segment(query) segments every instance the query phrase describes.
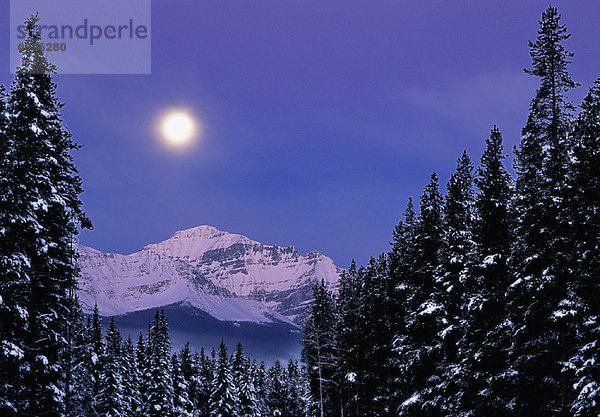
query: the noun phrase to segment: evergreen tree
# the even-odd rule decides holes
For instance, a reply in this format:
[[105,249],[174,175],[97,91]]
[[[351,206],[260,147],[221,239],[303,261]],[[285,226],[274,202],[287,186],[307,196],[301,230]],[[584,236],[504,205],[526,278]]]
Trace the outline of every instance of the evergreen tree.
[[[404,401],[413,394],[406,374],[402,372],[404,365],[404,358],[396,353],[405,348],[404,344],[407,340],[408,305],[405,301],[412,297],[412,291],[414,287],[414,276],[416,269],[415,259],[416,255],[416,239],[418,222],[412,199],[410,197],[403,215],[404,219],[395,228],[393,234],[392,249],[388,255],[391,291],[390,304],[390,325],[393,338],[393,345],[396,355],[392,356],[390,364],[395,368],[391,402],[391,411],[396,412]],[[361,411],[358,407],[352,411],[352,416],[361,417]]]
[[[64,324],[68,320],[70,306],[67,292],[73,285],[77,271],[72,243],[80,225],[89,225],[80,206],[81,181],[76,171],[70,151],[77,149],[62,121],[60,113],[61,104],[56,97],[56,87],[51,78],[57,69],[44,57],[44,44],[35,28],[39,21],[37,14],[26,21],[27,37],[23,43],[21,64],[17,69],[6,106],[7,123],[3,133],[5,137],[3,162],[0,223],[2,246],[3,279],[2,298],[11,300],[5,321],[15,327],[1,330],[2,334],[14,333],[4,340],[9,385],[16,394],[7,396],[7,402],[3,406],[8,415],[15,413],[34,415],[61,415],[64,411],[64,373],[60,361],[65,348]],[[20,363],[20,371],[15,368],[15,360]]]
[[67,376],[65,387],[65,415],[68,417],[91,417],[95,415],[94,381],[92,371],[92,347],[89,336],[90,330],[83,320],[83,313],[79,305],[79,300],[75,297],[71,308],[70,331],[68,350],[65,356],[65,368]]
[[475,180],[478,190],[476,197],[476,215],[473,228],[473,246],[467,273],[467,280],[465,286],[465,307],[461,326],[464,330],[463,337],[459,342],[460,363],[455,375],[460,379],[461,390],[455,396],[462,415],[498,417],[511,415],[506,388],[507,384],[505,372],[507,368],[506,352],[510,345],[510,341],[506,324],[506,291],[511,282],[511,276],[508,265],[512,239],[512,219],[509,211],[512,197],[512,180],[503,163],[505,155],[500,131],[494,126],[488,139]]
[[318,408],[321,417],[338,415],[339,406],[338,399],[338,387],[335,380],[339,362],[336,337],[336,320],[335,305],[332,293],[327,288],[323,279],[320,283],[316,283],[313,288],[313,298],[304,327],[302,357],[308,366],[309,381],[313,398],[318,402]]
[[[201,379],[199,365],[200,360],[200,355],[192,355],[189,342],[187,342],[179,354],[180,372],[187,389],[186,395],[190,402],[186,408],[187,413],[192,413],[194,409],[198,409],[200,406],[200,402],[206,400],[200,398],[201,394]],[[204,351],[202,348],[202,356],[204,356]]]
[[599,244],[600,228],[600,79],[597,79],[581,105],[581,112],[575,124],[573,135],[573,147],[570,183],[573,194],[572,211],[575,216],[574,224],[577,260],[575,286],[577,307],[576,327],[578,331],[578,345],[569,363],[569,367],[576,370],[575,397],[570,410],[575,417],[588,417],[600,415],[600,327],[600,301],[597,297],[600,279],[600,248]]
[[252,369],[253,379],[256,391],[257,391],[258,403],[257,405],[259,414],[264,416],[268,416],[268,411],[266,403],[267,393],[267,377],[266,366],[263,360],[258,367],[254,360],[253,362]]
[[285,408],[288,417],[303,417],[305,406],[303,396],[302,388],[304,384],[303,376],[299,367],[298,362],[290,359],[288,363],[286,372],[287,376],[286,381],[287,403]]
[[275,417],[282,417],[286,416],[287,410],[287,397],[285,371],[278,359],[271,368],[270,367],[267,373],[268,388],[267,389],[267,397],[266,401],[270,414]]
[[136,416],[142,410],[142,403],[140,391],[140,378],[136,356],[136,351],[130,335],[122,348],[122,371],[123,401],[124,415],[130,417]]
[[122,370],[123,364],[121,348],[122,340],[119,332],[116,327],[114,317],[112,317],[106,333],[106,347],[104,357],[102,361],[103,365],[100,388],[98,399],[98,410],[99,416],[106,417],[120,417],[125,416],[125,406],[123,398],[124,390],[122,376]]
[[399,370],[409,391],[409,397],[404,399],[399,410],[401,416],[420,416],[439,415],[439,405],[430,401],[431,386],[436,382],[431,380],[435,375],[437,366],[443,356],[443,347],[437,335],[445,328],[443,307],[438,300],[438,293],[443,290],[435,278],[436,271],[441,262],[440,258],[442,243],[442,197],[439,191],[438,176],[433,172],[420,200],[420,212],[417,222],[414,244],[414,268],[407,274],[404,291],[407,296],[406,303],[405,326],[402,332],[396,336],[395,344],[398,357]]
[[516,280],[511,286],[509,292],[510,321],[515,325],[510,331],[514,336],[510,356],[514,376],[514,409],[517,415],[555,416],[557,411],[566,416],[572,395],[572,374],[561,365],[567,361],[574,342],[572,321],[573,299],[569,281],[573,265],[571,222],[567,201],[569,193],[564,180],[568,173],[569,132],[573,108],[565,94],[575,86],[567,70],[572,54],[565,50],[563,43],[570,37],[555,8],[549,7],[542,15],[536,41],[530,43],[532,66],[528,73],[539,77],[540,85],[531,103],[530,112],[516,156],[515,167],[517,172],[515,210],[517,218],[516,227],[516,240],[512,260]]
[[209,416],[209,410],[208,406],[211,392],[211,386],[214,374],[213,363],[212,358],[205,354],[204,348],[202,348],[199,359],[199,376],[198,395],[195,404],[200,416]]
[[[361,285],[359,307],[359,314],[363,331],[359,340],[360,362],[356,378],[360,381],[360,389],[363,402],[362,416],[384,416],[390,414],[390,399],[392,394],[390,390],[393,384],[391,368],[393,335],[391,327],[390,304],[390,293],[391,289],[386,255],[382,255],[377,259],[371,258],[367,267],[361,270],[359,274]],[[341,344],[340,349],[345,348]]]
[[224,341],[222,339],[219,349],[219,354],[214,373],[212,388],[209,403],[210,417],[239,417],[239,401],[237,388],[233,383],[231,368]]
[[140,407],[134,415],[137,417],[145,417],[147,413],[148,396],[150,384],[149,361],[147,349],[142,332],[140,331],[135,349],[135,361],[137,369],[137,373],[139,378],[139,395]]
[[356,264],[353,260],[350,267],[341,274],[339,284],[339,293],[337,307],[338,318],[336,331],[338,336],[340,363],[339,371],[341,375],[340,379],[342,384],[340,401],[344,404],[344,415],[360,417],[362,405],[359,399],[359,380],[362,384],[362,378],[358,379],[358,374],[364,366],[364,361],[361,360],[361,342],[364,341],[363,333],[365,329],[364,322],[359,309],[360,301],[361,278],[364,272],[358,273]]
[[24,354],[24,333],[27,328],[27,289],[29,285],[29,278],[26,272],[28,261],[26,254],[15,246],[18,230],[12,230],[8,227],[12,222],[14,215],[14,203],[10,197],[14,186],[7,174],[14,163],[12,159],[12,140],[8,136],[6,131],[8,123],[7,102],[5,87],[0,85],[0,173],[0,237],[0,269],[1,273],[0,290],[0,415],[13,416],[19,414],[21,403],[22,380],[20,370],[21,361]]
[[105,347],[102,332],[102,326],[97,303],[95,303],[91,321],[88,327],[89,338],[91,347],[91,362],[90,366],[91,370],[92,386],[92,402],[91,406],[93,410],[97,410],[97,403],[101,386],[101,374],[103,367],[103,362],[105,351]]
[[173,384],[171,378],[170,341],[168,333],[168,326],[164,310],[160,312],[157,310],[148,333],[148,339],[146,348],[147,362],[147,395],[146,404],[148,417],[161,417],[170,415],[173,411]]
[[439,307],[442,314],[438,336],[444,354],[438,363],[433,382],[433,386],[426,399],[443,411],[443,415],[454,415],[458,407],[457,398],[460,383],[457,379],[458,357],[458,343],[463,335],[462,320],[467,274],[467,267],[473,244],[472,229],[474,212],[473,163],[465,150],[458,160],[456,170],[451,176],[447,184],[447,193],[443,210],[443,231],[441,253],[441,262],[437,275],[439,290],[434,293],[433,298]]
[[233,354],[232,361],[232,376],[234,384],[239,387],[244,375],[245,371],[245,357],[243,351],[243,347],[241,343],[238,343],[236,349],[235,353]]
[[173,417],[192,417],[192,403],[189,397],[189,388],[186,380],[183,375],[179,360],[176,354],[172,355],[171,363],[173,387]]
[[261,408],[258,397],[254,379],[255,375],[248,359],[244,359],[243,370],[238,384],[240,411],[240,417],[258,417],[262,416]]

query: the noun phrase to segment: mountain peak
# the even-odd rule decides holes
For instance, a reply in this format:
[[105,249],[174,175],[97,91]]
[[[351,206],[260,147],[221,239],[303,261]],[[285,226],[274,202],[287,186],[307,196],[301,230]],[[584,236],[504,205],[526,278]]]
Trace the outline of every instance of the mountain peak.
[[[91,305],[96,301],[105,314],[118,314],[186,301],[221,319],[231,316],[238,320],[246,314],[250,321],[257,321],[256,317],[276,317],[299,321],[312,295],[312,284],[323,279],[335,288],[341,271],[330,258],[315,251],[302,255],[292,246],[265,245],[238,234],[227,233],[207,224],[179,231],[164,241],[146,246],[141,250],[130,255],[109,254],[83,247],[79,249],[82,274],[80,282],[82,289],[80,297]],[[240,299],[239,303],[233,305],[231,299]]]

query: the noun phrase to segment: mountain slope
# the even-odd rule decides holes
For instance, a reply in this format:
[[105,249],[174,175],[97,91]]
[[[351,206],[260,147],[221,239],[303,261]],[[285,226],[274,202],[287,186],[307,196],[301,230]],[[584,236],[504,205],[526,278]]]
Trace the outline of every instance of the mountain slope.
[[105,253],[83,246],[79,247],[81,272],[79,297],[88,308],[96,301],[103,315],[117,315],[177,303],[183,301],[206,312],[219,320],[265,322],[299,322],[307,303],[311,297],[310,289],[315,281],[323,279],[332,286],[336,285],[341,271],[331,259],[317,252],[302,255],[292,246],[263,245],[244,236],[220,231],[210,226],[201,226],[177,232],[170,238],[160,243],[148,245],[141,250],[129,255]]

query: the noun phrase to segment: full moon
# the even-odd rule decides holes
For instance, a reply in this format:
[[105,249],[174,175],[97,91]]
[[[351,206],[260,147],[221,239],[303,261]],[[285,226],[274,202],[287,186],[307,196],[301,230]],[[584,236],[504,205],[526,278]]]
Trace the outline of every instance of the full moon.
[[188,113],[181,111],[173,111],[166,114],[163,118],[160,125],[162,134],[167,143],[173,146],[178,147],[184,146],[190,143],[196,133],[197,128],[195,120]]

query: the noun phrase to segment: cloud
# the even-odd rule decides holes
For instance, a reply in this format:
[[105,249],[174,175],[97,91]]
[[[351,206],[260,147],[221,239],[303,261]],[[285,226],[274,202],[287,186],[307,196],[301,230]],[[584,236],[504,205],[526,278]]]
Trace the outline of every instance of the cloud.
[[432,114],[427,118],[436,119],[442,118],[444,123],[454,124],[458,128],[473,134],[478,138],[495,124],[512,135],[517,135],[526,120],[529,102],[535,91],[536,85],[536,79],[523,73],[516,73],[486,74],[480,74],[440,87],[410,87],[403,90],[398,94],[401,100]]

